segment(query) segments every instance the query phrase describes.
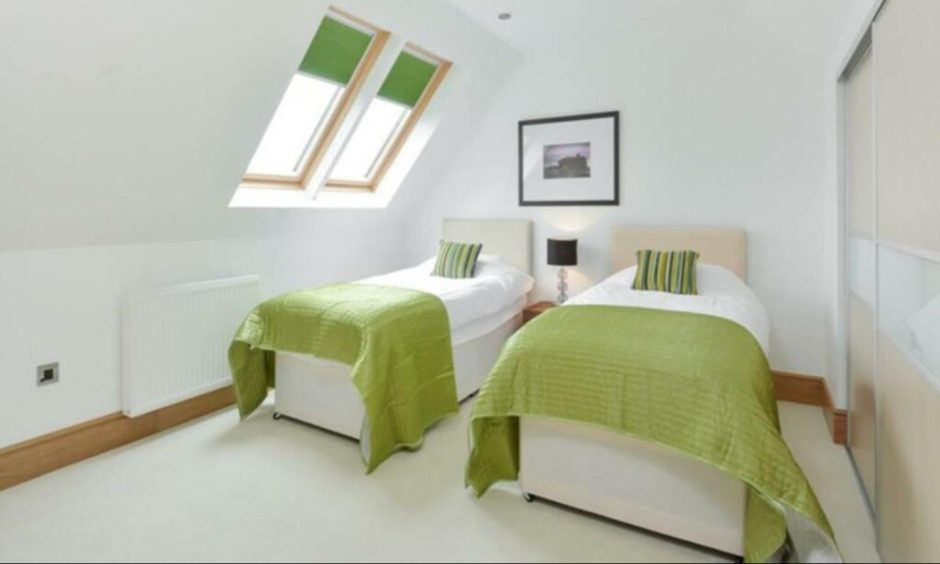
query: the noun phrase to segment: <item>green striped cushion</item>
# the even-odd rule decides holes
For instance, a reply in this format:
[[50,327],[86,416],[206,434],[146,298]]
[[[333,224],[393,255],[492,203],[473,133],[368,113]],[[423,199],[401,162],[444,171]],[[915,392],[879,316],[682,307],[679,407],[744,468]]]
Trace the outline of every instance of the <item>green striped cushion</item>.
[[482,249],[483,244],[473,244],[449,242],[441,240],[437,260],[432,274],[435,276],[459,279],[472,278],[478,258]]
[[634,290],[667,292],[676,294],[697,295],[696,264],[700,254],[694,251],[664,251],[642,250],[637,252],[637,271],[633,286]]

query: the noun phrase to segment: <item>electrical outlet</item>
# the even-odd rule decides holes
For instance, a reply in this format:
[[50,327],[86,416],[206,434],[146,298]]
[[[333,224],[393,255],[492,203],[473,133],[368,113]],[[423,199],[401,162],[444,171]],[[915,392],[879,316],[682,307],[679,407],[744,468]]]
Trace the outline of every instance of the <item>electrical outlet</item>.
[[59,363],[53,363],[37,367],[37,384],[39,387],[49,385],[59,382]]

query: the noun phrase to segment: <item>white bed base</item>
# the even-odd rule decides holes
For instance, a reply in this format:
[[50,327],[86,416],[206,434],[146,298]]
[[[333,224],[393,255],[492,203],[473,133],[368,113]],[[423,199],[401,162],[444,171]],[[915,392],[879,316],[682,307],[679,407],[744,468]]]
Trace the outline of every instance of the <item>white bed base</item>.
[[740,480],[709,465],[654,444],[610,431],[582,424],[537,418],[520,418],[520,485],[528,500],[537,497],[733,555],[743,556],[744,520],[746,488]]
[[[741,481],[705,463],[663,447],[606,430],[572,422],[527,418],[522,418],[520,425],[520,484],[527,499],[537,497],[733,555],[743,556],[746,487]],[[724,266],[746,281],[747,267],[747,241],[745,232],[738,229],[630,227],[614,229],[611,248],[611,265],[614,272],[636,264],[636,251],[642,249],[694,249],[700,252],[702,262]]]
[[[285,353],[276,353],[277,386],[275,392],[276,413],[278,418],[285,417],[313,425],[353,439],[359,440],[365,416],[365,410],[362,400],[349,375],[350,369],[348,365],[312,357]],[[454,346],[453,352],[458,399],[463,401],[478,391],[496,360],[504,343],[522,324],[522,311],[489,333]]]

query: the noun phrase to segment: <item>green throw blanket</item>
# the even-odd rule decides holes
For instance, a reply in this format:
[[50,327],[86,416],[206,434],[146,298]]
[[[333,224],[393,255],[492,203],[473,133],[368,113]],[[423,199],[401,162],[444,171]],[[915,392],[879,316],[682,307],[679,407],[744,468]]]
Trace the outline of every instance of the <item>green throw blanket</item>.
[[467,482],[480,497],[497,481],[519,478],[519,417],[545,417],[598,426],[669,447],[733,474],[750,486],[746,514],[745,557],[749,562],[764,562],[781,555],[789,538],[790,557],[813,561],[841,561],[829,523],[809,484],[784,441],[780,432],[773,381],[765,355],[749,331],[731,321],[706,315],[636,308],[586,305],[555,308],[530,323],[510,340],[475,402],[470,430],[472,449],[467,468]]
[[400,448],[417,448],[422,442],[424,431],[435,422],[458,411],[448,314],[441,300],[433,295],[413,290],[362,284],[340,284],[292,292],[265,302],[252,311],[239,329],[229,351],[229,360],[241,416],[245,418],[260,406],[275,383],[274,351],[304,354],[351,365],[351,378],[363,399],[367,416],[360,439],[369,473]]

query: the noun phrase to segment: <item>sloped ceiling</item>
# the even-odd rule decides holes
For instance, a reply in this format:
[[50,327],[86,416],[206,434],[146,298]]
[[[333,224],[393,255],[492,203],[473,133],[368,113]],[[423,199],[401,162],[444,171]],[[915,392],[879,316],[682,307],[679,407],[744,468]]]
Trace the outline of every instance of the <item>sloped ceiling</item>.
[[[326,0],[279,0],[275,4],[253,0],[163,0],[157,1],[96,0],[0,2],[0,61],[2,124],[0,131],[0,250],[103,245],[263,235],[280,228],[287,221],[345,221],[349,213],[329,211],[307,213],[227,209],[228,202],[277,103],[329,4]],[[457,64],[478,65],[503,58],[492,54],[505,47],[449,5],[435,0],[346,0],[337,5],[454,57]],[[452,133],[444,138],[457,140],[463,136]]]
[[326,7],[324,0],[283,0],[277,10],[261,9],[262,4],[248,0],[225,2],[166,0],[155,2],[38,0],[2,3],[0,18],[6,28],[0,35],[0,74],[6,83],[0,94],[4,125],[0,130],[3,189],[0,193],[0,248],[26,248],[212,238],[238,232],[250,234],[261,228],[257,220],[225,209],[232,189],[267,121],[266,109],[276,100]]

